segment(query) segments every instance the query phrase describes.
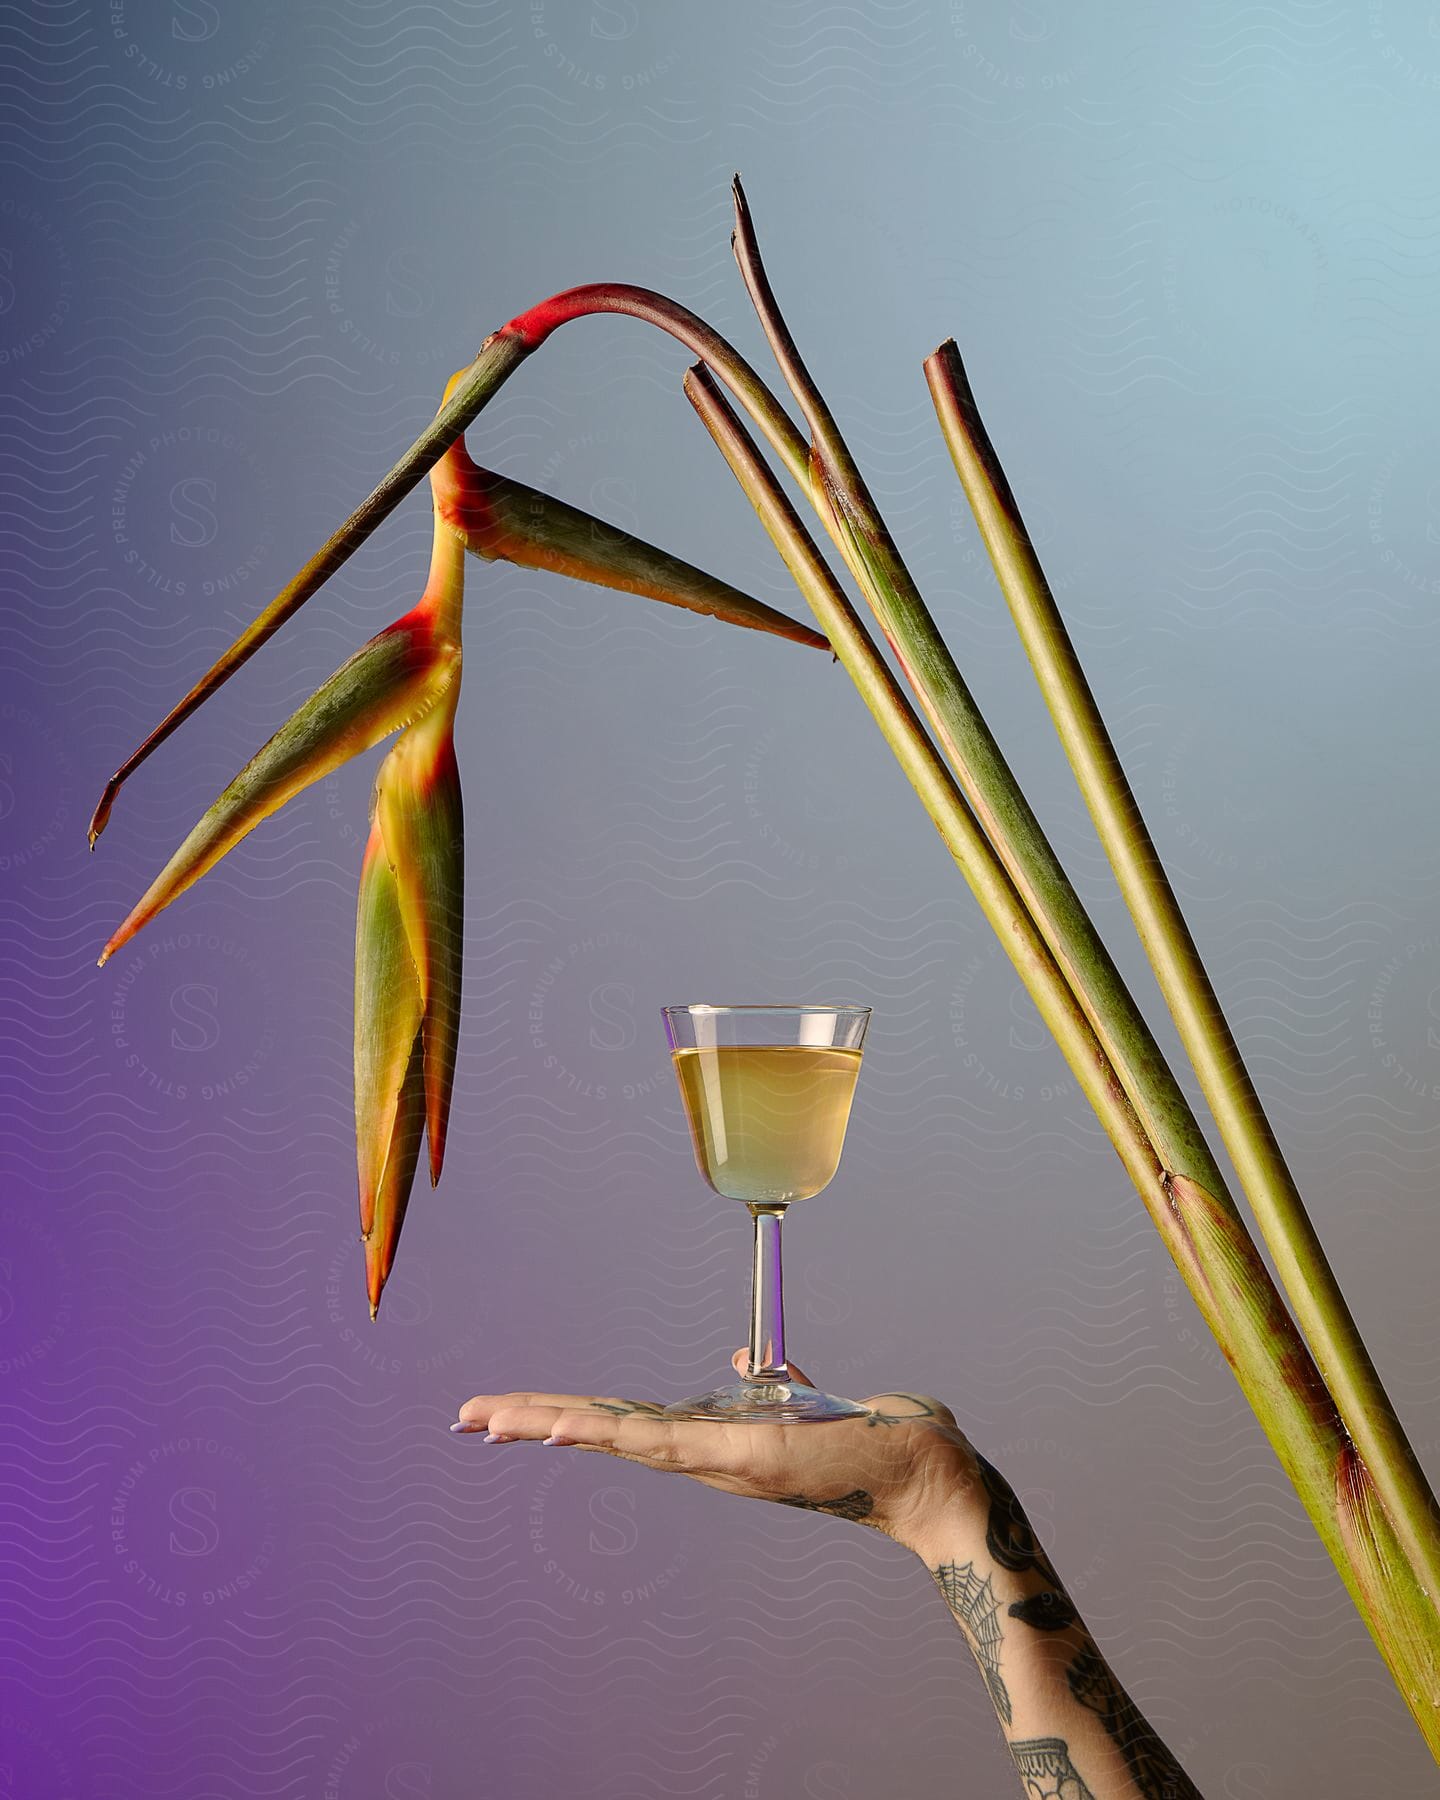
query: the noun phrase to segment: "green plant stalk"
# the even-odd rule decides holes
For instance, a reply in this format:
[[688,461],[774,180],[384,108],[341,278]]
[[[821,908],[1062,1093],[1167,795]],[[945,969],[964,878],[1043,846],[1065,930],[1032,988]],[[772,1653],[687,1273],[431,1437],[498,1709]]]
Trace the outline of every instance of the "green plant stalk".
[[[769,285],[742,188],[736,180],[734,249],[741,274],[783,374],[811,430],[809,495],[886,634],[948,759],[1082,1006],[1170,1176],[1186,1176],[1230,1208],[1239,1229],[1245,1229],[1191,1108],[1035,818],[920,596],[828,407],[803,362]],[[1388,1508],[1419,1585],[1430,1598],[1432,1630],[1440,1579],[1430,1494],[1377,1379],[1373,1388],[1400,1444],[1388,1443],[1384,1420],[1380,1426],[1381,1465],[1368,1471]],[[1054,635],[1048,622],[1033,633],[1037,643]]]
[[1440,1536],[1435,1499],[1374,1367],[1258,1097],[1095,701],[976,403],[957,348],[950,340],[928,358],[924,369],[945,439],[1051,717],[1156,977],[1300,1326],[1374,1484],[1431,1595],[1440,1596]]
[[[743,193],[737,180],[734,248],[739,267],[778,364],[812,432],[807,491],[878,620],[966,793],[1082,1007],[1157,1151],[1170,1190],[1184,1180],[1226,1210],[1229,1225],[1249,1243],[1249,1237],[1194,1115],[1043,833],[936,628],[823,398],[812,381],[781,315],[763,266]],[[1359,1591],[1345,1544],[1336,1540],[1333,1529],[1321,1533],[1440,1761],[1440,1699],[1432,1559],[1416,1553],[1416,1514],[1389,1508],[1398,1553],[1382,1559],[1398,1584],[1391,1603],[1373,1581]],[[1295,1482],[1316,1523],[1325,1513],[1316,1500],[1317,1468]],[[1386,1643],[1408,1643],[1416,1653],[1401,1670]],[[1323,1480],[1334,1489],[1339,1456],[1330,1455]],[[1234,1336],[1216,1331],[1222,1350],[1233,1359]]]
[[1224,1182],[1191,1108],[1021,789],[908,571],[837,424],[799,354],[766,276],[743,191],[736,179],[734,251],[746,286],[776,358],[813,434],[803,485],[874,614],[944,753],[1090,1021],[1168,1172],[1188,1175],[1209,1191],[1224,1196]]
[[703,366],[688,373],[685,388],[972,890],[1104,1127],[1307,1512],[1435,1754],[1440,1760],[1440,1715],[1428,1601],[1352,1447],[1318,1369],[1232,1203],[1185,1176],[1168,1174],[1071,989],[959,786],[745,429]]
[[901,687],[707,368],[701,364],[687,372],[684,389],[748,497],[843,664],[1035,1000],[1044,1021],[1061,1044],[1127,1168],[1154,1194],[1163,1197],[1163,1175],[1147,1133],[1118,1083],[1090,1025],[964,795]]

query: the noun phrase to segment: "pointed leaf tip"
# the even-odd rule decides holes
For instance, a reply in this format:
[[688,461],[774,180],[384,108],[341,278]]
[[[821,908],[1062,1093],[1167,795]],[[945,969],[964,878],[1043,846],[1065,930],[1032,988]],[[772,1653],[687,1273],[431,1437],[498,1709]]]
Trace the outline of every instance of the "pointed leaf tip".
[[417,1032],[395,1119],[395,1126],[384,1171],[377,1194],[373,1224],[365,1239],[366,1284],[373,1318],[377,1316],[383,1290],[391,1272],[412,1189],[424,1124],[423,1041]]
[[816,648],[828,648],[827,640],[812,627],[774,609],[678,557],[561,500],[475,464],[458,438],[431,476],[436,516],[469,552],[485,560],[506,560],[519,567],[539,569],[670,604]]
[[428,617],[417,609],[370,640],[306,701],[235,777],[185,839],[110,940],[106,953],[119,948],[219,861],[238,842],[298,793],[433,706],[453,677],[459,651],[435,640]]

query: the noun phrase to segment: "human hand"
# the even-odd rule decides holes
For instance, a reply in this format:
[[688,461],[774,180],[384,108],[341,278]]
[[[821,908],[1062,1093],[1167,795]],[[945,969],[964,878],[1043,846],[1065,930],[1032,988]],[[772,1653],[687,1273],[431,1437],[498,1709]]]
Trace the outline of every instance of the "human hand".
[[[660,1404],[586,1395],[528,1392],[474,1396],[462,1405],[452,1432],[487,1434],[487,1442],[527,1441],[597,1451],[662,1471],[682,1474],[723,1491],[828,1514],[874,1527],[919,1552],[940,1513],[970,1510],[983,1521],[986,1505],[977,1457],[947,1406],[928,1396],[899,1391],[869,1397],[865,1416],[830,1422],[765,1424],[663,1418]],[[748,1352],[740,1350],[733,1360],[743,1374]],[[792,1363],[797,1380],[810,1380]]]

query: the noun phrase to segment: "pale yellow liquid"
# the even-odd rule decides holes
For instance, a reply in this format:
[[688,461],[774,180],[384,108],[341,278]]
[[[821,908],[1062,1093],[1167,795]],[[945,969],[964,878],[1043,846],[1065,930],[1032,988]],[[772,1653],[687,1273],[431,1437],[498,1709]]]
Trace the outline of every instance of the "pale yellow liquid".
[[672,1053],[690,1127],[697,1166],[710,1186],[724,1196],[752,1203],[781,1204],[818,1194],[834,1175],[841,1153],[861,1058],[860,1050],[783,1045],[677,1049]]

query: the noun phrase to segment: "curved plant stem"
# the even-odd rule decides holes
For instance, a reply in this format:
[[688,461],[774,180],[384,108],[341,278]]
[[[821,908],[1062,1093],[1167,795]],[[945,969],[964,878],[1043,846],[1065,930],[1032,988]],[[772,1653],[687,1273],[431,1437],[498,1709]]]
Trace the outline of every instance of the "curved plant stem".
[[1301,1328],[1377,1489],[1431,1594],[1440,1595],[1440,1542],[1435,1501],[1353,1319],[1256,1092],[1095,701],[976,403],[957,348],[949,340],[926,361],[925,372],[945,439],[1052,719],[1147,955]]
[[528,310],[488,337],[473,361],[452,384],[453,390],[432,421],[375,488],[108,780],[89,826],[91,849],[105,828],[116,798],[127,779],[204,701],[261,648],[338,569],[428,473],[517,368],[557,327],[574,319],[604,312],[622,313],[659,326],[708,363],[732,389],[777,452],[801,482],[806,478],[806,442],[772,392],[744,358],[706,323],[688,309],[650,290],[624,284],[598,283],[564,291]]
[[1285,1471],[1437,1758],[1440,1750],[1436,1655],[1430,1603],[1350,1442],[1318,1369],[1229,1196],[1166,1170],[1075,997],[958,785],[755,445],[703,367],[688,372],[685,388],[957,863],[1104,1127]]

